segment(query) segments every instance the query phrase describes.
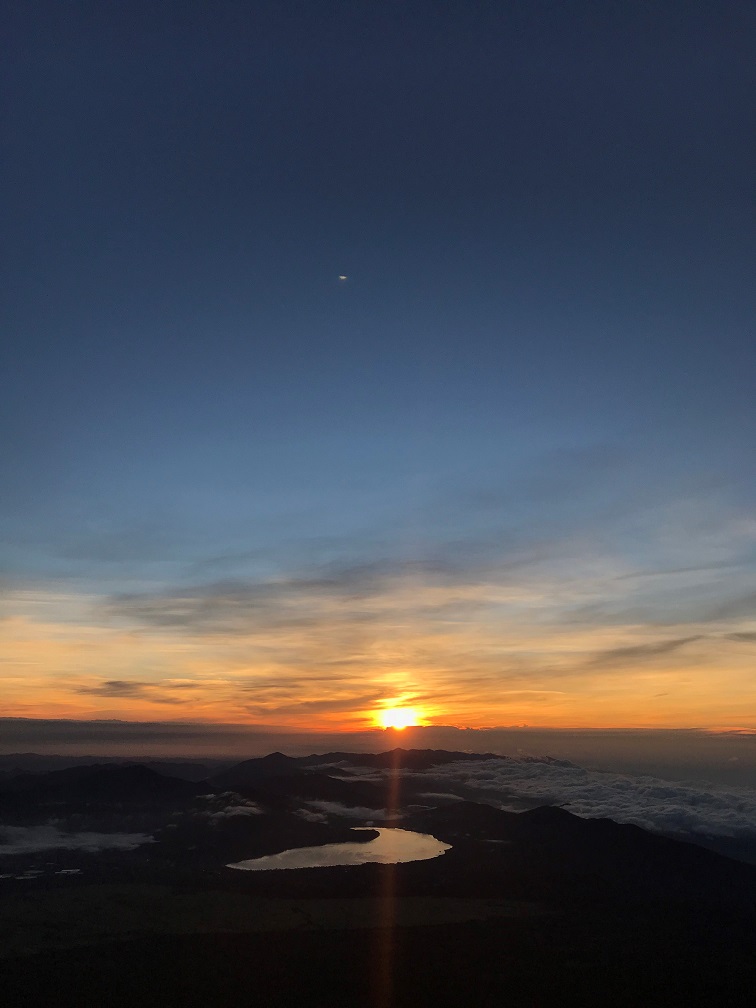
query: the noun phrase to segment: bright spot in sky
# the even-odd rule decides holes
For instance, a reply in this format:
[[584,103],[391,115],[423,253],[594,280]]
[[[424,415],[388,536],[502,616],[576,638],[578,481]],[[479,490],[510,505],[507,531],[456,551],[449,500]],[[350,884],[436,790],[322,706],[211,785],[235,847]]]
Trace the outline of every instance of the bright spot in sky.
[[376,719],[378,724],[384,728],[392,728],[401,730],[407,727],[419,725],[422,720],[422,715],[418,708],[386,708],[376,713]]
[[345,275],[339,275],[339,276],[338,280],[343,282],[347,280],[349,278]]

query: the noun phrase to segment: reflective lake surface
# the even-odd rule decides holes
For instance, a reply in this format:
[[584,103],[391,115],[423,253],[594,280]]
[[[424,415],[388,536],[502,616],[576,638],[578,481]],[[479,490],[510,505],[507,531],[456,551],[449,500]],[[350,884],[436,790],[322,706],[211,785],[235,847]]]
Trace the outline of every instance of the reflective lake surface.
[[[230,864],[226,867],[250,871],[320,867],[346,866],[371,863],[395,864],[434,858],[451,849],[451,845],[442,842],[430,835],[396,828],[375,828],[379,836],[371,841],[360,843],[337,843],[320,846],[290,849],[277,854]],[[355,827],[355,829],[374,829],[371,827]]]

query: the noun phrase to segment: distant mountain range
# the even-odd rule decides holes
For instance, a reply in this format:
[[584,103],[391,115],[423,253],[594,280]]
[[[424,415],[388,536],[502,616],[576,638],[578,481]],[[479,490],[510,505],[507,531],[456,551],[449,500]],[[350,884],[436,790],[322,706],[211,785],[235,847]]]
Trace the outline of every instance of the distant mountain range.
[[[398,748],[375,754],[336,752],[294,758],[278,752],[232,765],[158,761],[146,763],[86,763],[32,773],[33,754],[2,758],[6,768],[0,783],[0,823],[43,822],[86,813],[101,825],[117,813],[119,831],[135,811],[148,812],[156,824],[169,809],[188,816],[198,805],[201,796],[220,796],[230,791],[267,812],[342,827],[365,821],[406,826],[456,840],[467,837],[517,844],[523,851],[533,845],[556,852],[564,865],[588,862],[608,868],[620,850],[628,861],[640,851],[664,861],[704,857],[700,845],[691,856],[689,843],[680,843],[636,827],[603,819],[586,819],[559,808],[525,810],[519,813],[502,810],[485,791],[434,779],[434,770],[452,764],[504,759],[493,754]],[[750,846],[725,838],[712,837],[704,844],[711,852],[728,855],[744,851],[748,861]],[[188,771],[194,777],[201,769],[207,771],[202,779],[186,780]],[[22,770],[9,770],[15,758]],[[547,761],[569,767],[564,761]],[[225,803],[233,807],[233,797]]]
[[43,773],[71,767],[99,765],[127,765],[136,762],[166,775],[188,780],[201,780],[232,765],[235,761],[227,759],[192,760],[172,759],[163,760],[146,758],[137,761],[122,757],[45,755],[30,752],[0,755],[0,789],[3,782],[22,773]]
[[364,753],[334,752],[303,757],[290,757],[277,751],[264,757],[246,760],[208,778],[213,782],[225,786],[241,786],[258,782],[263,779],[303,769],[317,767],[336,767],[342,765],[366,767],[384,770],[402,770],[421,771],[449,763],[463,761],[474,761],[502,758],[490,753],[478,754],[466,752],[452,752],[441,750],[421,750],[397,748],[389,751],[374,754]]
[[195,783],[165,775],[143,765],[94,764],[34,774],[24,773],[13,776],[0,783],[0,815],[4,806],[35,805],[68,805],[86,803],[111,804],[117,803],[150,802],[160,803],[172,798],[193,796],[203,789]]
[[[329,842],[335,838],[324,825],[314,826],[297,817],[300,810],[316,809],[331,831],[354,825],[369,815],[377,825],[390,825],[430,833],[454,846],[445,863],[469,854],[471,845],[506,845],[507,870],[517,882],[518,891],[539,892],[561,880],[571,884],[582,878],[592,892],[598,879],[606,890],[650,898],[690,898],[756,908],[756,869],[695,845],[653,834],[637,826],[576,816],[562,807],[539,806],[519,814],[464,799],[432,805],[409,801],[393,806],[386,781],[349,780],[324,774],[314,758],[294,759],[276,753],[262,759],[246,761],[210,781],[194,783],[166,776],[142,765],[92,765],[39,774],[20,774],[0,789],[0,811],[20,822],[26,813],[36,821],[42,816],[55,816],[56,823],[86,811],[107,821],[108,812],[118,814],[119,829],[130,812],[135,816],[146,807],[212,821],[224,819],[242,831],[242,846],[262,842],[267,851],[279,836],[281,845],[303,843]],[[398,751],[372,756],[372,766],[396,765],[431,768],[457,759],[459,753]],[[464,872],[468,889],[481,863],[478,853]],[[244,817],[245,809],[260,810],[253,820]],[[362,758],[339,753],[341,763]]]

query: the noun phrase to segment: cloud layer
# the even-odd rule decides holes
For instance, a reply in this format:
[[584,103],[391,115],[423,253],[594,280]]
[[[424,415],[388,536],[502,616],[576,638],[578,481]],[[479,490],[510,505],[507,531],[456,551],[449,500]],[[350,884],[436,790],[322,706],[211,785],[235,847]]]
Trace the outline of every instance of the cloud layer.
[[163,707],[175,708],[175,716],[312,729],[367,727],[383,705],[419,706],[428,720],[479,726],[524,722],[555,726],[621,725],[756,726],[749,694],[754,630],[746,617],[748,593],[735,593],[737,580],[731,570],[724,602],[722,563],[631,575],[620,558],[603,555],[583,541],[553,542],[553,555],[535,545],[486,554],[472,547],[464,559],[453,550],[432,560],[313,565],[297,573],[151,588],[82,601],[43,593],[10,593],[5,602],[9,615],[2,627],[6,657],[1,670],[11,713],[145,717]]
[[656,832],[714,835],[736,838],[756,838],[756,790],[742,788],[708,787],[668,781],[646,776],[633,776],[590,770],[559,760],[531,757],[467,761],[435,768],[423,774],[412,774],[408,776],[433,779],[433,783],[480,792],[484,801],[497,801],[503,807],[520,810],[523,803],[562,806],[577,815],[592,818],[609,818],[618,822],[631,823]]
[[0,826],[0,855],[19,854],[59,849],[79,850],[94,853],[105,850],[132,850],[144,844],[154,842],[154,838],[146,834],[134,833],[65,832],[52,824],[27,827],[19,826]]

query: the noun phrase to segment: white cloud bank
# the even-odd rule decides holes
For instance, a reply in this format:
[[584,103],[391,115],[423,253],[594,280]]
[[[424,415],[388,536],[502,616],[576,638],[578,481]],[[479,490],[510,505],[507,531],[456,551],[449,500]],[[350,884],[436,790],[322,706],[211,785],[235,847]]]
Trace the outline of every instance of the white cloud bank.
[[522,799],[530,804],[559,805],[577,815],[588,818],[609,818],[622,823],[632,823],[652,831],[744,838],[756,836],[756,789],[709,786],[667,781],[648,776],[632,776],[585,769],[567,762],[545,758],[504,758],[448,764],[411,777],[431,777],[437,785],[442,781],[452,790],[456,787],[485,790],[487,794],[484,800],[491,802],[497,792],[501,795],[500,807],[513,808],[512,799]]
[[201,818],[206,818],[212,823],[219,823],[226,818],[235,818],[239,815],[262,815],[266,809],[260,807],[256,801],[251,801],[235,791],[224,791],[220,794],[199,794],[200,800],[208,802],[209,807],[196,813]]
[[236,793],[231,791],[218,794],[211,794],[199,796],[203,800],[207,801],[211,807],[196,814],[200,817],[206,818],[214,823],[226,819],[244,816],[254,816],[263,814],[264,810],[256,803],[247,799]]
[[19,854],[59,849],[75,849],[93,853],[109,849],[118,850],[132,850],[144,844],[154,842],[154,838],[148,834],[136,833],[64,832],[55,826],[51,824],[33,827],[5,826],[0,827],[0,855]]
[[387,809],[374,809],[366,807],[356,806],[347,806],[339,802],[322,800],[315,800],[305,803],[310,807],[328,815],[335,815],[347,818],[352,818],[360,820],[365,819],[382,819],[386,817],[387,813]]

